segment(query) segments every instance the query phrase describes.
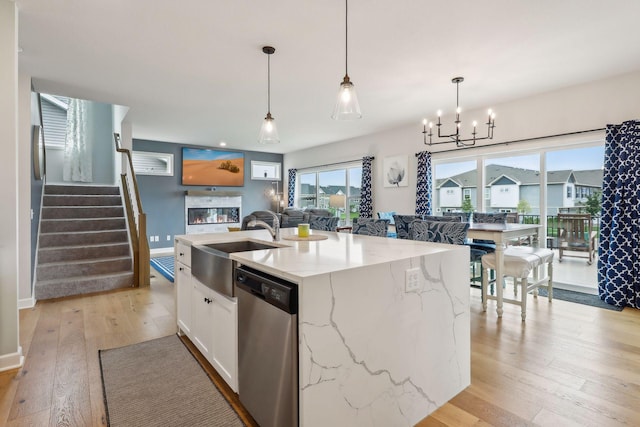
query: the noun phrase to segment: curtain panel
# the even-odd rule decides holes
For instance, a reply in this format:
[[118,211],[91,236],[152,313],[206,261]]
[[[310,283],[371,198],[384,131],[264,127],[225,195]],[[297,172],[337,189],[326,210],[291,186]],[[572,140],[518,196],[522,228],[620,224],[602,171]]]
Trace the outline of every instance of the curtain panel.
[[288,170],[288,207],[294,207],[295,199],[296,178],[297,176],[297,169],[293,168]]
[[87,101],[76,99],[70,99],[67,115],[66,137],[64,150],[63,169],[63,181],[92,182],[92,149],[91,142],[88,137],[88,118],[89,114]]
[[417,154],[418,163],[417,166],[416,201],[416,215],[422,216],[427,215],[432,215],[432,168],[431,153],[427,151],[424,151]]
[[372,184],[371,180],[373,156],[365,156],[362,160],[362,170],[361,193],[359,212],[359,216],[362,218],[372,218],[373,216]]
[[640,121],[628,121],[618,125],[607,125],[606,132],[600,239],[598,253],[598,287],[600,298],[608,303],[619,307],[630,306],[640,309],[640,246],[638,240],[640,225],[639,195],[640,191]]

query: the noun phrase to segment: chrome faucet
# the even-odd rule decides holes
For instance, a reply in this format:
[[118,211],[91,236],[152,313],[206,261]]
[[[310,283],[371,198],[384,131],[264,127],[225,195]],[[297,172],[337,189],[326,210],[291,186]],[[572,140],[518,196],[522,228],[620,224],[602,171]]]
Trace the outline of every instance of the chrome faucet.
[[264,221],[260,220],[254,220],[250,221],[247,225],[249,227],[261,227],[267,229],[270,233],[274,241],[280,241],[280,226],[278,217],[272,212],[270,212],[273,217],[273,227]]

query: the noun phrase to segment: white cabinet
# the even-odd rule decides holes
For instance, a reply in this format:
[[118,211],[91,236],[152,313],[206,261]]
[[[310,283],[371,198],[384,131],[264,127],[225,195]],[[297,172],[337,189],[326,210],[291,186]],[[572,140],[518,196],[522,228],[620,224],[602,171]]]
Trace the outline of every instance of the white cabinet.
[[211,361],[212,344],[214,335],[212,331],[213,317],[213,310],[214,292],[198,281],[196,278],[192,277],[192,302],[193,312],[191,340],[205,357],[207,360]]
[[176,242],[175,249],[175,253],[176,261],[181,263],[187,266],[187,267],[191,267],[191,246],[180,242]]
[[191,340],[232,389],[237,393],[237,300],[233,298],[228,298],[212,290],[199,282],[196,278],[192,277],[192,302],[193,312]]
[[176,281],[175,285],[176,291],[176,315],[179,332],[189,336],[191,332],[192,316],[192,294],[191,269],[180,262],[176,262]]
[[178,332],[190,336],[192,320],[192,295],[191,272],[191,247],[180,242],[176,242],[175,246],[176,274],[175,286],[176,316],[178,328]]
[[213,334],[213,347],[210,362],[216,370],[225,380],[230,387],[237,393],[238,387],[237,382],[238,356],[237,347],[237,299],[230,299],[221,295],[215,299],[213,305],[213,316],[211,327]]
[[186,335],[232,389],[234,393],[238,391],[237,320],[237,298],[231,298],[214,291],[203,284],[191,274],[191,246],[177,241],[175,246],[176,268],[176,315],[178,331]]

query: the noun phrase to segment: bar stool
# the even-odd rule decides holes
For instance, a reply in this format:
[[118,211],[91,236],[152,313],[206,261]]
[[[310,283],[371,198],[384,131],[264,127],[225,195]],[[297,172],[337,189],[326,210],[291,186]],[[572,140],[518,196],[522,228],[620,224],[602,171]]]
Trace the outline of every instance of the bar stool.
[[[517,286],[520,285],[521,289],[521,295],[519,300],[513,299],[503,298],[503,302],[507,302],[521,306],[521,313],[522,321],[525,321],[526,313],[527,294],[533,290],[534,298],[538,297],[538,288],[543,287],[547,289],[548,297],[548,301],[551,302],[553,297],[553,286],[552,282],[553,274],[553,260],[554,254],[552,250],[539,248],[516,246],[508,246],[504,252],[504,262],[503,275],[513,277],[514,281],[514,292],[517,298]],[[496,265],[496,257],[495,253],[489,253],[482,256],[483,279],[482,282],[482,295],[483,311],[486,311],[487,305],[487,299],[497,299],[492,295],[487,295],[488,279],[489,269],[495,269]],[[538,278],[538,267],[546,265],[546,270],[543,278]],[[534,273],[533,281],[530,283],[528,278],[532,270]]]

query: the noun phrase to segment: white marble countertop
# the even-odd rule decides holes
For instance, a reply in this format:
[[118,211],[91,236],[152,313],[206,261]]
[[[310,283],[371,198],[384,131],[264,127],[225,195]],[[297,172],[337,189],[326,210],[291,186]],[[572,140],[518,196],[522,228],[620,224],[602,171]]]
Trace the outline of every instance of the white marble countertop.
[[[307,277],[381,264],[399,260],[451,251],[463,255],[461,251],[468,251],[467,247],[399,239],[354,235],[346,233],[327,232],[312,230],[312,233],[328,235],[328,239],[319,241],[301,241],[281,240],[273,242],[269,231],[257,230],[222,233],[194,234],[176,236],[176,240],[189,245],[193,245],[246,240],[262,241],[280,246],[278,249],[271,249],[232,253],[230,257],[238,262],[293,281],[299,281]],[[280,237],[297,233],[297,228],[283,228]]]

